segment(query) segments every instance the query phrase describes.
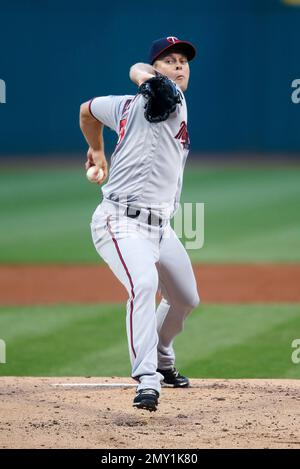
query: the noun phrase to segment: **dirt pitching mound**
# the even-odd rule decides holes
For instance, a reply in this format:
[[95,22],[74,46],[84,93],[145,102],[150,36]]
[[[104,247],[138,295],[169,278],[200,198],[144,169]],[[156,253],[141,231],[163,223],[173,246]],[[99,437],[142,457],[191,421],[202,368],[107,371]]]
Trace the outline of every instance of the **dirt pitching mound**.
[[154,414],[132,408],[132,401],[135,391],[132,380],[125,378],[44,378],[0,377],[1,410],[0,415],[0,448],[7,448],[159,448],[300,448],[300,431],[298,423],[300,416],[300,380],[191,380],[191,389],[162,389],[158,411]]

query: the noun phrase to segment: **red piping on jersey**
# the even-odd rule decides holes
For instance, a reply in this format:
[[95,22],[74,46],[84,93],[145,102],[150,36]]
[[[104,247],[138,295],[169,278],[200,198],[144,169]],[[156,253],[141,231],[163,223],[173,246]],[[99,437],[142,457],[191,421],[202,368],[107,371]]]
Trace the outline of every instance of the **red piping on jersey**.
[[91,109],[91,105],[93,101],[95,98],[92,98],[89,102],[89,111],[92,117],[98,121],[98,122],[100,121],[96,118]]
[[110,226],[109,220],[111,216],[110,215],[107,219],[107,223],[108,229],[113,241],[120,259],[123,266],[125,270],[130,283],[131,289],[130,313],[130,342],[132,351],[135,358],[136,358],[136,354],[133,343],[133,301],[135,297],[134,290],[134,286],[129,272],[125,262],[122,256],[119,246]]

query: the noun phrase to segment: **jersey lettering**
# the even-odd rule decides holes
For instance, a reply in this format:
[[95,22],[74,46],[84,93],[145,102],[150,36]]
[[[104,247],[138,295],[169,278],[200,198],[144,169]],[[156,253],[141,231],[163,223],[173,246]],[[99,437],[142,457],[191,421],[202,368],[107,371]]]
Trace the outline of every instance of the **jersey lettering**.
[[123,108],[120,121],[119,124],[119,136],[116,148],[117,149],[120,145],[124,138],[126,125],[129,111],[130,105],[132,100],[131,99],[127,99],[125,103],[123,107]]
[[125,104],[124,104],[119,125],[119,136],[115,151],[118,149],[124,138],[125,134],[126,126],[128,118],[130,107],[137,97],[139,95],[137,95],[132,99],[130,99],[126,100]]
[[190,147],[190,143],[189,134],[187,128],[186,122],[185,121],[181,122],[181,123],[179,132],[176,134],[175,138],[180,140],[180,142],[183,146],[184,149],[188,150]]

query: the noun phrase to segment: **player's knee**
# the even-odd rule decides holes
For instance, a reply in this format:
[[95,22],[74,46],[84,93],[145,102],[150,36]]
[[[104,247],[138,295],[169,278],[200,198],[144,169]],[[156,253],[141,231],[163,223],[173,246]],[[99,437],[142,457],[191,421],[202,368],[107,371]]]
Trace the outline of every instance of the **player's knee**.
[[199,297],[198,292],[196,292],[186,297],[184,304],[184,306],[187,312],[187,314],[197,307],[198,306],[200,302],[200,298]]
[[192,301],[191,302],[191,309],[193,309],[197,307],[200,303],[200,298],[198,294],[198,292],[196,292],[196,294],[194,296]]

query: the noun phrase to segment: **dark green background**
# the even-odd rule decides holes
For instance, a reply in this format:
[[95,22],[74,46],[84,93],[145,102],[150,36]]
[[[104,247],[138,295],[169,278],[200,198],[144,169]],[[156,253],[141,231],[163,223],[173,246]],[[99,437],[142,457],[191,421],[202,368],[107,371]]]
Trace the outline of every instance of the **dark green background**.
[[[192,260],[202,262],[300,262],[300,166],[243,167],[235,168],[226,166],[208,167],[191,162],[186,168],[181,202],[201,202],[205,204],[205,243],[202,249],[189,251]],[[96,263],[100,261],[91,240],[89,225],[93,211],[101,200],[99,186],[88,183],[82,163],[69,168],[59,169],[50,168],[37,170],[36,166],[25,169],[14,167],[10,169],[0,168],[0,211],[1,215],[0,244],[0,263]]]

